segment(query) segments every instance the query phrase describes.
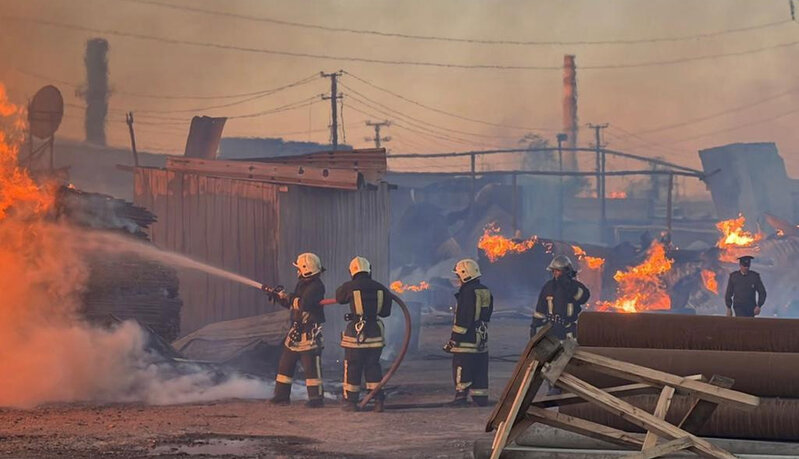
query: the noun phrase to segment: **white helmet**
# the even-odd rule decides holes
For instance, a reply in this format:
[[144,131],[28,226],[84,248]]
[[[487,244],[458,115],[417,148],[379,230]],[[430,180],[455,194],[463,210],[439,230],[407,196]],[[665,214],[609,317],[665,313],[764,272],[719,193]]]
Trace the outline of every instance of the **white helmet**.
[[318,274],[322,271],[322,264],[320,259],[315,253],[303,253],[298,256],[296,262],[293,264],[297,269],[301,277],[306,278]]
[[573,265],[571,261],[566,255],[560,255],[553,258],[547,269],[549,271],[557,270],[562,271],[574,271]]
[[349,269],[350,273],[353,277],[357,274],[362,272],[371,273],[371,266],[369,261],[363,257],[357,256],[352,259],[349,265]]
[[481,274],[479,266],[476,261],[469,259],[462,259],[455,264],[453,271],[458,277],[461,281],[465,283],[473,279],[479,278]]

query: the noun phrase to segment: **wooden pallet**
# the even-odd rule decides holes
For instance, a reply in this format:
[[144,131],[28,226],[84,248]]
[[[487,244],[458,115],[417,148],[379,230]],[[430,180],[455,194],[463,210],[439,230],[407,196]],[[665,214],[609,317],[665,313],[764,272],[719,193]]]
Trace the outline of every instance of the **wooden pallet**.
[[[634,458],[656,458],[682,450],[689,450],[701,456],[712,458],[735,458],[732,454],[695,435],[719,404],[729,404],[742,409],[750,409],[759,405],[759,397],[731,390],[733,380],[716,375],[707,383],[701,375],[679,376],[585,352],[572,340],[561,341],[550,334],[549,327],[544,327],[529,341],[499,402],[495,407],[487,424],[486,431],[496,431],[492,448],[492,459],[499,458],[504,448],[535,422],[570,431],[639,451]],[[573,403],[586,400],[648,431],[643,440],[631,433],[545,409]],[[631,381],[636,383],[607,389],[600,389],[572,375],[569,370],[576,367],[581,367]],[[665,420],[674,392],[691,394],[695,399],[693,407],[678,426]],[[646,412],[617,397],[648,391],[660,391],[660,397],[653,413]],[[562,395],[544,397],[533,400],[544,380],[564,391]]]

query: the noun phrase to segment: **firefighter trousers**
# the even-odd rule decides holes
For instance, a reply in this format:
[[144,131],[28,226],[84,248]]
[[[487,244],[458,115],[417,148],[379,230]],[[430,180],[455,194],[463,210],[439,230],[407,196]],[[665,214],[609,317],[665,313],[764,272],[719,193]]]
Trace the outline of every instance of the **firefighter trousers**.
[[323,391],[321,369],[321,350],[317,349],[308,351],[299,352],[293,351],[284,346],[279,362],[276,380],[275,394],[285,394],[284,398],[288,398],[290,393],[290,389],[293,379],[297,362],[299,361],[303,367],[308,394],[310,400],[323,398]]
[[[348,401],[357,403],[361,386],[362,374],[365,378],[366,384],[366,389],[370,391],[377,387],[382,378],[382,371],[380,363],[380,358],[383,350],[381,346],[380,348],[345,348],[344,373],[343,383],[344,391],[344,397]],[[382,391],[376,394],[375,399],[383,399]]]
[[456,398],[467,398],[470,394],[474,400],[483,397],[485,401],[488,396],[488,371],[489,357],[488,352],[482,352],[480,353],[453,353],[452,368],[453,366],[453,379],[455,384],[456,394]]

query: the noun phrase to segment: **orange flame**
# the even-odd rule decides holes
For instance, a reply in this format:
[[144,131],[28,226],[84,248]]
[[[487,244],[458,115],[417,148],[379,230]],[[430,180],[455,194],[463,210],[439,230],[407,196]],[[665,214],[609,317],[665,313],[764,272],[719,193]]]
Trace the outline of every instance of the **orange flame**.
[[505,256],[509,253],[521,253],[532,249],[538,241],[538,237],[534,236],[521,242],[517,242],[505,237],[500,234],[500,228],[494,223],[490,223],[484,228],[484,232],[478,243],[478,248],[481,249],[492,263]]
[[598,257],[592,257],[587,255],[585,251],[580,247],[572,244],[572,248],[576,257],[577,257],[578,261],[582,261],[588,269],[597,270],[603,266],[605,259]]
[[753,234],[744,230],[746,219],[741,213],[738,218],[722,221],[716,224],[717,228],[722,234],[717,244],[718,247],[723,249],[731,247],[751,247],[764,237],[761,233],[757,233]]
[[420,282],[419,284],[413,285],[406,285],[401,281],[395,281],[390,284],[391,290],[397,293],[403,293],[407,291],[414,292],[418,292],[429,289],[430,287],[429,283],[425,281]]
[[611,199],[626,199],[628,196],[626,192],[624,191],[612,191],[608,194],[607,194],[606,198]]
[[704,287],[709,291],[715,294],[719,294],[718,288],[718,284],[715,272],[711,270],[702,270],[701,275]]
[[632,313],[650,310],[669,310],[671,305],[662,276],[671,269],[674,260],[667,258],[664,244],[654,243],[649,250],[647,259],[639,265],[633,267],[626,271],[617,271],[613,278],[619,283],[617,291],[618,296],[616,302],[600,302],[597,306],[597,310]]
[[[6,124],[10,123],[9,130],[0,129],[0,221],[7,217],[9,212],[39,214],[48,210],[54,204],[54,194],[46,191],[36,184],[26,171],[18,167],[19,142],[13,138],[13,133],[10,129],[18,130],[24,120],[22,116],[22,110],[8,101],[5,87],[0,83],[0,123]],[[10,120],[4,118],[15,117]],[[12,132],[9,136],[8,132]]]

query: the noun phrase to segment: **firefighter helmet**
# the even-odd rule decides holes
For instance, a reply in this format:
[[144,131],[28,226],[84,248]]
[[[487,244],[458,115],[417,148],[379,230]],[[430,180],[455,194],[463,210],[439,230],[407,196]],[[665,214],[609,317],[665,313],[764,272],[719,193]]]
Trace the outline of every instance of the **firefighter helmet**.
[[362,272],[371,273],[371,266],[369,261],[363,257],[357,256],[352,259],[349,265],[349,269],[350,273],[353,277],[357,274]]
[[554,257],[546,269],[550,271],[556,270],[563,271],[573,271],[574,269],[571,260],[567,256],[563,255],[558,256]]
[[473,279],[479,278],[481,274],[479,266],[476,261],[469,259],[463,259],[458,261],[454,267],[453,271],[458,277],[464,283],[469,281]]
[[315,254],[309,252],[298,255],[296,262],[293,264],[297,269],[301,277],[307,278],[320,273],[323,270],[320,258]]

